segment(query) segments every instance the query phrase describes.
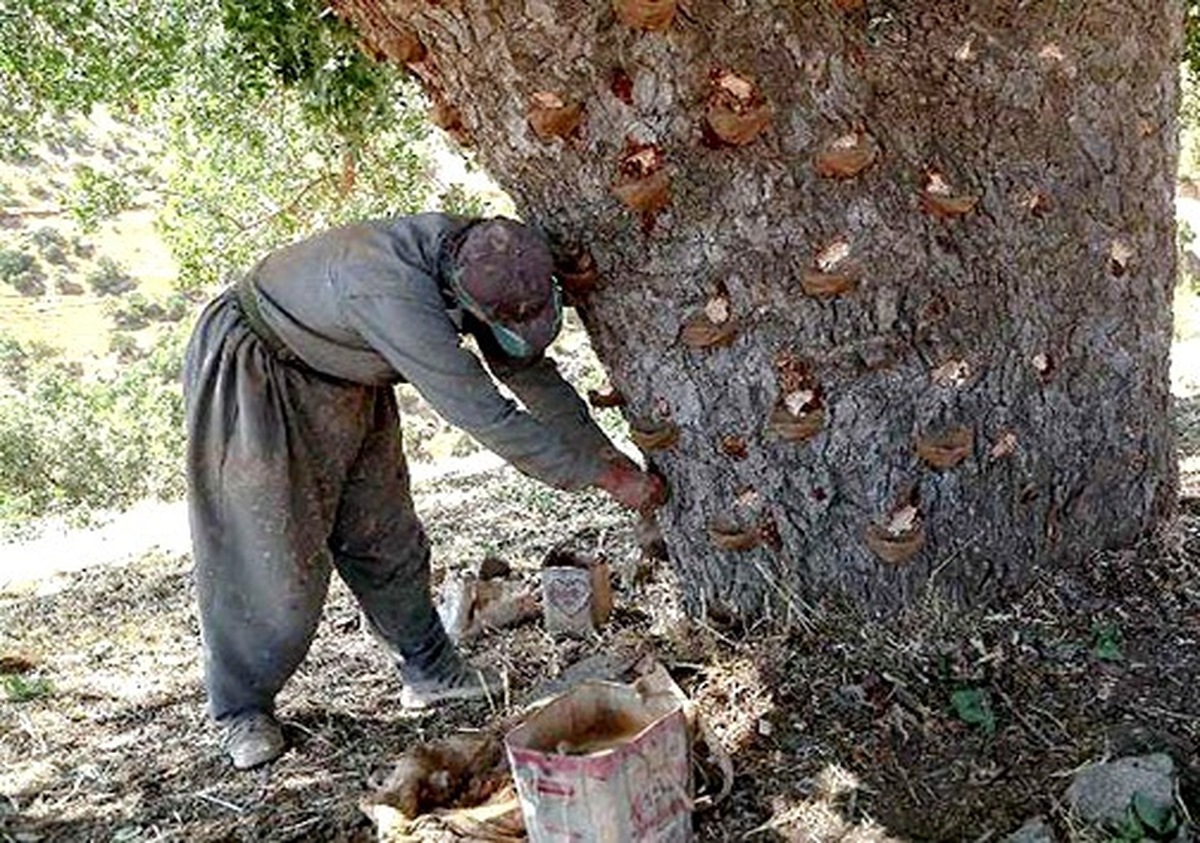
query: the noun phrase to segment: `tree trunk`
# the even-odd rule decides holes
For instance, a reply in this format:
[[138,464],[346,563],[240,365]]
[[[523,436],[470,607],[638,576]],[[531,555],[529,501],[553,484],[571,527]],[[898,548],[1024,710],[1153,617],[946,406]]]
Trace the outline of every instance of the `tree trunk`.
[[406,64],[425,81],[439,123],[471,146],[525,215],[567,243],[584,244],[599,270],[599,283],[567,279],[596,349],[627,404],[623,410],[674,494],[660,521],[692,610],[719,619],[800,612],[806,595],[838,588],[872,611],[893,611],[933,587],[962,603],[991,598],[1038,567],[1136,541],[1171,512],[1176,488],[1167,381],[1175,253],[1173,204],[1180,11],[1172,0],[973,2],[852,0],[595,0],[337,0],[379,55]]

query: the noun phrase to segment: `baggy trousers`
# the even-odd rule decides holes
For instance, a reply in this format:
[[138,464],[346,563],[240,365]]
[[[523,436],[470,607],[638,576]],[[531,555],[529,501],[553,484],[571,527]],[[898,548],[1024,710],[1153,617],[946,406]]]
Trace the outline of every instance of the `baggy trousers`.
[[273,712],[275,697],[305,656],[316,631],[333,567],[354,593],[375,633],[390,647],[406,680],[432,676],[457,657],[431,602],[428,540],[413,507],[401,443],[398,412],[392,388],[339,381],[279,360],[248,326],[231,291],[224,293],[204,310],[190,341],[183,366],[188,440],[189,510],[210,714],[218,720],[249,711]]

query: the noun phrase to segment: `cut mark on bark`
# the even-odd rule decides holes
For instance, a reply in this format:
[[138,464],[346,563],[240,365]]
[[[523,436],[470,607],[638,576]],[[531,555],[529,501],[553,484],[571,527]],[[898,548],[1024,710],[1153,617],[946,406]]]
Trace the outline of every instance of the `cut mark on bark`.
[[693,315],[684,325],[681,332],[681,340],[690,347],[700,349],[727,346],[733,342],[737,334],[736,320],[732,319],[730,302],[727,294],[722,291],[710,298],[702,310]]
[[1048,353],[1044,352],[1040,352],[1030,357],[1030,364],[1043,380],[1047,380],[1052,376],[1054,368],[1054,362]]
[[839,237],[820,249],[814,256],[814,266],[805,270],[801,277],[801,288],[806,295],[816,298],[832,298],[852,291],[857,287],[858,277],[858,269],[849,258],[852,250],[849,238]]
[[791,413],[784,404],[780,403],[772,411],[769,422],[770,429],[782,439],[795,442],[801,442],[810,439],[823,429],[825,425],[825,409],[819,406],[814,409],[795,414]]
[[613,95],[619,100],[625,104],[631,106],[633,105],[633,92],[634,84],[632,79],[626,71],[621,67],[615,67],[612,72],[610,82],[610,89]]
[[665,450],[674,446],[680,438],[680,431],[678,426],[671,422],[660,422],[656,423],[644,423],[631,427],[630,436],[635,445],[643,452]]
[[1001,459],[1010,455],[1015,451],[1017,444],[1017,436],[1012,430],[1006,430],[1001,432],[989,452],[989,457],[993,460]]
[[561,248],[555,258],[555,275],[561,286],[567,303],[572,305],[584,298],[598,286],[600,278],[598,268],[588,247],[576,244]]
[[582,104],[565,100],[556,93],[544,91],[533,93],[527,115],[529,125],[540,141],[547,144],[559,138],[565,139],[577,136],[582,125],[584,110]]
[[618,163],[618,176],[612,187],[612,191],[627,207],[645,214],[652,214],[666,207],[670,201],[670,178],[664,166],[666,161],[660,150],[652,144],[642,144],[630,139]]
[[632,28],[647,31],[659,31],[667,29],[673,21],[677,7],[677,0],[613,0],[613,10],[618,20]]
[[960,427],[939,434],[919,438],[915,446],[918,457],[934,468],[947,469],[957,465],[973,453],[974,435],[970,428]]
[[721,550],[730,551],[747,551],[758,547],[761,543],[761,536],[759,530],[755,528],[743,528],[721,521],[715,521],[708,526],[708,534],[713,545]]
[[469,146],[473,140],[462,119],[461,114],[457,108],[446,100],[444,94],[434,94],[434,101],[429,116],[430,121],[436,126],[443,130],[458,143],[463,146]]
[[907,564],[915,557],[925,543],[925,531],[923,525],[919,525],[909,533],[902,535],[894,535],[879,525],[872,524],[867,527],[866,543],[875,555],[889,564],[898,566]]
[[878,147],[873,137],[860,130],[839,137],[829,142],[816,156],[814,166],[819,176],[827,178],[847,179],[856,177],[873,165],[878,156]]
[[358,30],[370,33],[359,44],[361,50],[377,62],[390,61],[400,65],[407,65],[423,61],[426,55],[426,48],[415,33],[411,30],[393,23],[390,18],[385,17],[374,26]]
[[768,426],[777,436],[788,441],[804,441],[813,437],[825,426],[826,415],[821,387],[811,375],[806,364],[794,352],[782,351],[776,357],[774,362],[780,387],[780,395],[769,417]]
[[923,211],[941,219],[949,219],[966,215],[972,212],[979,201],[979,197],[958,192],[949,183],[943,173],[935,169],[929,169],[926,174],[925,184],[920,194],[920,206]]
[[887,514],[881,522],[869,524],[865,536],[868,547],[880,558],[889,564],[898,565],[906,564],[918,553],[925,541],[925,532],[921,513],[916,503],[914,490],[901,495],[901,502]]
[[605,408],[614,408],[626,405],[626,400],[623,394],[617,389],[610,385],[608,385],[599,390],[593,389],[589,389],[587,393],[589,403],[592,407],[600,409]]
[[931,378],[934,384],[940,387],[947,388],[952,387],[956,388],[965,385],[971,374],[971,368],[967,360],[949,360],[931,371]]
[[801,289],[807,295],[814,298],[827,299],[837,297],[853,291],[857,286],[857,280],[853,275],[846,272],[822,272],[818,269],[806,269],[801,278]]
[[1124,275],[1134,254],[1133,248],[1123,239],[1116,239],[1111,243],[1109,255],[1109,267],[1111,274],[1117,277]]
[[744,438],[731,434],[723,436],[720,442],[720,450],[726,455],[737,460],[743,460],[747,458],[749,454],[748,446]]
[[716,141],[709,145],[722,145],[742,146],[751,143],[770,123],[772,110],[752,82],[728,70],[717,69],[712,74],[712,89],[705,111],[705,136],[711,134]]

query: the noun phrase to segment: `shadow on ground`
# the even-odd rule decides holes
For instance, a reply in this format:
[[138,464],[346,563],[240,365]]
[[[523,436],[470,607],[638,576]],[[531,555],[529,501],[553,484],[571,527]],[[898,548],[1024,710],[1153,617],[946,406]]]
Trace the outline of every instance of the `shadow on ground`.
[[[835,601],[818,604],[804,624],[789,631],[716,629],[685,620],[673,605],[670,574],[655,568],[632,577],[630,524],[604,502],[551,494],[507,471],[435,487],[424,500],[438,560],[457,566],[498,551],[532,581],[544,552],[572,535],[617,560],[620,608],[611,624],[596,640],[552,640],[534,625],[481,639],[470,654],[506,670],[515,699],[591,653],[655,653],[665,662],[732,753],[737,773],[731,797],[695,821],[699,840],[954,840],[1003,837],[1037,813],[1049,818],[1060,840],[1080,839],[1060,800],[1074,768],[1109,755],[1164,749],[1183,767],[1183,800],[1199,816],[1200,694],[1200,513],[1188,503],[1178,530],[1167,538],[1039,576],[1026,593],[993,610],[957,615],[933,599],[889,623],[869,622]],[[236,775],[226,767],[202,711],[196,627],[186,557],[157,557],[126,567],[83,571],[61,580],[59,592],[0,596],[0,656],[23,658],[22,672],[4,677],[10,698],[20,683],[29,699],[0,703],[0,829],[21,840],[371,840],[375,832],[357,804],[406,748],[457,729],[485,726],[493,715],[484,703],[415,716],[398,708],[399,683],[385,655],[364,631],[349,592],[335,586],[310,656],[281,699],[280,713],[294,748],[268,770]],[[986,701],[989,718],[965,718],[951,700],[964,689]],[[487,506],[484,532],[476,513]]]

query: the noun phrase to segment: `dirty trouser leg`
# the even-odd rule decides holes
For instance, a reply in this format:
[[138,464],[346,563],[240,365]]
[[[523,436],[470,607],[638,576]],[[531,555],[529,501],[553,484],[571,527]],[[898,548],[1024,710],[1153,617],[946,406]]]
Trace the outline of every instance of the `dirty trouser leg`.
[[373,424],[344,487],[333,538],[330,544],[339,574],[355,594],[376,634],[393,650],[406,683],[437,675],[454,664],[458,657],[432,604],[430,593],[430,556],[428,540],[413,505],[406,462],[402,451],[398,412],[394,394],[389,387],[377,390]]
[[248,711],[273,711],[275,696],[305,656],[318,623],[330,576],[328,544],[343,479],[360,447],[372,395],[371,388],[335,383],[281,364],[248,329],[228,293],[205,309],[187,350],[184,375],[188,437],[189,508],[210,714],[217,720]]

